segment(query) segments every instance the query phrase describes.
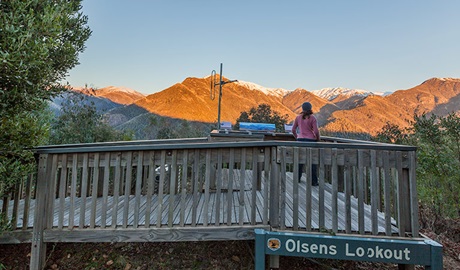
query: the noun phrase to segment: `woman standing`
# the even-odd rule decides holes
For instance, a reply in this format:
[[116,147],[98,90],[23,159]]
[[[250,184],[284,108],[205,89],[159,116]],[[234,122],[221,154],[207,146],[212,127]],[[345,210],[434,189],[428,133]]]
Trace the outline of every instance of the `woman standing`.
[[[320,135],[317,123],[317,119],[313,114],[312,107],[311,103],[305,101],[302,105],[302,113],[297,116],[292,127],[292,132],[297,141],[301,141],[316,142],[320,140]],[[317,169],[317,164],[312,164],[312,183],[313,187],[318,185]],[[300,182],[301,177],[303,170],[303,164],[299,164],[299,177],[298,181]],[[297,127],[300,130],[297,133]]]

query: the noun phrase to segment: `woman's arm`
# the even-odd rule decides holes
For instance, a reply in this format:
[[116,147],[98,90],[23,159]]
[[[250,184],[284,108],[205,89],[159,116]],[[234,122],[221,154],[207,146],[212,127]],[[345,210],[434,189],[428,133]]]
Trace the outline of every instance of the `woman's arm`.
[[316,117],[313,117],[312,122],[312,130],[315,136],[316,140],[316,141],[320,141],[320,135],[317,123]]
[[294,138],[298,139],[297,138],[297,128],[298,124],[297,122],[297,118],[296,118],[292,127],[291,131],[294,136]]

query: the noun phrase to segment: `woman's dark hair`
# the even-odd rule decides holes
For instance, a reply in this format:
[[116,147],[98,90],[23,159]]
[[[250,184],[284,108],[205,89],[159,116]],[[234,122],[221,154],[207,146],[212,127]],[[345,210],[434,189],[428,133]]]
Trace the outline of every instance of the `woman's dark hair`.
[[310,118],[310,115],[314,114],[313,113],[313,111],[311,110],[306,110],[308,111],[304,111],[300,114],[302,114],[302,119]]

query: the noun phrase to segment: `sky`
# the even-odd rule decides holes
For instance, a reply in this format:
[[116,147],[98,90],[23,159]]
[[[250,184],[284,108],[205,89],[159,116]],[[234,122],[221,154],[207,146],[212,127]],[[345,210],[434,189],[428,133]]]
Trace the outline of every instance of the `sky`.
[[378,92],[391,92],[413,87],[432,77],[460,77],[460,0],[431,1],[426,0],[382,1],[360,0],[284,0],[234,0],[230,1],[180,0],[83,0],[82,11],[88,18],[88,24],[92,31],[85,50],[79,57],[80,64],[69,72],[67,80],[72,86],[101,88],[109,86],[127,87],[145,94],[152,94],[163,90],[190,77],[208,77],[214,69],[219,74],[222,62],[222,73],[225,78],[255,83],[268,88],[283,88],[289,90],[301,88],[311,91],[332,87],[341,87]]

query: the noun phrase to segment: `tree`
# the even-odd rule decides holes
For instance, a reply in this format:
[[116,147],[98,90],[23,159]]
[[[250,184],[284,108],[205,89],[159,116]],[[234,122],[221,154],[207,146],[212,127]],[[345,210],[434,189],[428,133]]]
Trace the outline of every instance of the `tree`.
[[86,26],[87,18],[80,13],[81,5],[79,0],[74,1],[60,0],[47,1],[23,0],[0,1],[0,17],[1,29],[0,42],[1,46],[0,53],[0,72],[2,76],[0,80],[0,89],[2,95],[1,109],[3,113],[13,114],[23,111],[33,111],[37,109],[37,105],[62,90],[58,82],[65,78],[66,73],[78,63],[78,54],[84,50],[84,43],[89,37],[91,33],[90,29]]
[[276,125],[276,131],[280,132],[284,131],[284,124],[286,124],[289,116],[287,115],[281,116],[277,111],[272,111],[270,105],[266,104],[260,104],[257,108],[253,107],[247,112],[241,112],[240,116],[236,120],[237,124],[234,126],[235,130],[239,128],[239,123],[242,122],[265,123],[271,123]]
[[126,132],[123,132],[116,130],[108,124],[103,115],[104,114],[98,112],[96,107],[93,102],[87,102],[83,94],[69,92],[67,97],[62,105],[59,115],[56,120],[52,121],[51,127],[50,144],[90,143],[95,142],[130,140],[132,139],[132,135]]
[[394,125],[388,124],[378,134],[375,139],[379,141],[412,145],[417,146],[417,187],[421,203],[431,209],[437,214],[444,217],[460,217],[460,195],[458,191],[460,188],[460,117],[452,113],[444,117],[423,114],[414,116],[414,120],[410,122],[410,126],[404,129]]
[[379,132],[377,134],[374,138],[374,140],[382,142],[393,143],[398,144],[402,144],[407,141],[407,137],[403,130],[397,125],[388,122],[381,128],[383,129]]
[[211,125],[203,123],[195,122],[191,122],[186,120],[178,119],[174,119],[163,117],[156,118],[152,118],[151,123],[150,129],[156,129],[156,139],[166,139],[189,138],[200,137],[207,136],[211,129]]
[[31,149],[45,141],[48,130],[48,126],[40,122],[39,118],[46,107],[46,101],[62,91],[63,87],[58,83],[65,78],[68,71],[78,63],[78,54],[84,50],[84,44],[92,32],[87,25],[87,17],[81,13],[81,0],[68,1],[64,0],[39,1],[35,0],[9,0],[0,2],[0,153],[0,196],[6,193],[16,181],[20,181],[31,172],[35,160]]

